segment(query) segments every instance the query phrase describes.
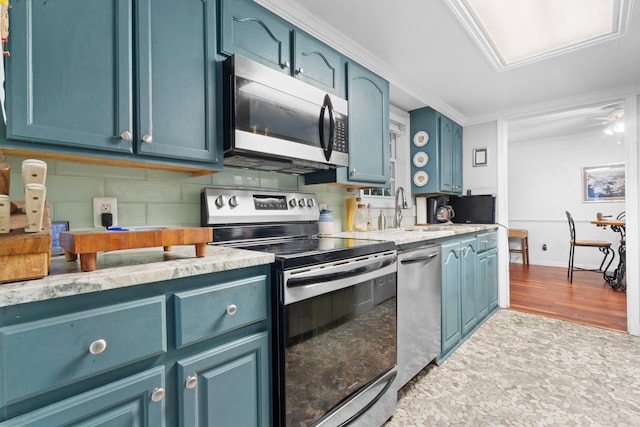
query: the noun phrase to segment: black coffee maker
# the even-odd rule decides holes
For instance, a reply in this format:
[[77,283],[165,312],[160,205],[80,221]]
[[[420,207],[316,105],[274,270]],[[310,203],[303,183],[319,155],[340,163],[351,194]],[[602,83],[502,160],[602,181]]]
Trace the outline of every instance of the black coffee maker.
[[438,224],[443,222],[447,222],[449,220],[438,220],[438,209],[445,206],[449,205],[449,200],[448,196],[437,196],[427,198],[427,222],[430,224]]

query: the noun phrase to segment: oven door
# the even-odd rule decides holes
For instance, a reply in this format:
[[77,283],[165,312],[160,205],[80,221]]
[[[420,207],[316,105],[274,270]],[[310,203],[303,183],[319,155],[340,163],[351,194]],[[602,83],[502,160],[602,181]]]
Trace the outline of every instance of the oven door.
[[[280,361],[277,377],[280,384],[280,419],[278,425],[294,426],[307,425],[341,425],[356,419],[374,405],[388,389],[395,376],[397,334],[396,329],[397,314],[396,305],[396,252],[391,252],[337,263],[286,271],[281,274],[283,293],[279,313],[280,319],[278,326]],[[371,387],[382,378],[386,381],[382,386]]]

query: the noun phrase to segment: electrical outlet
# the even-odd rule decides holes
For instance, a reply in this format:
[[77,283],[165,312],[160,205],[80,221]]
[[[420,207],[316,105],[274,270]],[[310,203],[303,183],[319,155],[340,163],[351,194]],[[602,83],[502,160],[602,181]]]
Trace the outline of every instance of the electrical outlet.
[[94,227],[98,228],[102,227],[102,220],[101,215],[104,213],[112,213],[112,227],[118,226],[117,203],[117,199],[114,197],[93,197],[93,205]]

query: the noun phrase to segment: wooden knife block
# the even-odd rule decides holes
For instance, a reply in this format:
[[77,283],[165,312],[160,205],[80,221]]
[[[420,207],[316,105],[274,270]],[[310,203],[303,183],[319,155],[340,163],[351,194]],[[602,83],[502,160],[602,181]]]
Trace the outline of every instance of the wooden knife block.
[[0,283],[10,282],[40,278],[47,276],[49,272],[52,240],[51,231],[51,222],[48,204],[45,201],[42,230],[35,233],[27,233],[23,230],[27,222],[26,214],[22,213],[24,201],[13,201],[19,209],[10,216],[10,234],[0,234]]

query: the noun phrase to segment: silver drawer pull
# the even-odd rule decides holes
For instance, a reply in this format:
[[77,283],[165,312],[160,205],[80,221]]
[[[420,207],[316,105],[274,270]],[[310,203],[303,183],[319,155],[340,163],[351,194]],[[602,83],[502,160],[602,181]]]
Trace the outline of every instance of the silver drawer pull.
[[89,352],[92,354],[96,355],[100,354],[104,352],[107,346],[107,344],[106,340],[102,339],[98,339],[90,344],[89,348]]
[[153,142],[153,139],[151,135],[147,134],[146,134],[142,136],[142,142],[149,144]]
[[152,393],[151,396],[151,400],[154,402],[159,402],[163,399],[165,394],[165,390],[162,388],[155,388]]
[[198,381],[197,376],[193,375],[187,378],[185,382],[185,387],[190,390],[195,388],[197,385]]
[[232,316],[236,314],[237,312],[237,306],[234,304],[230,304],[226,307],[226,311],[227,315]]

